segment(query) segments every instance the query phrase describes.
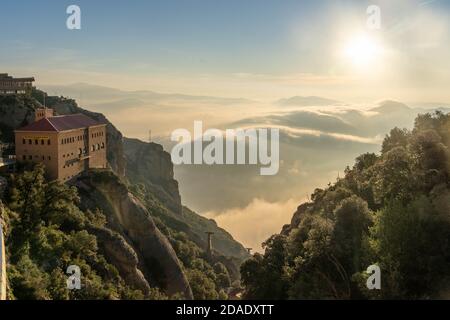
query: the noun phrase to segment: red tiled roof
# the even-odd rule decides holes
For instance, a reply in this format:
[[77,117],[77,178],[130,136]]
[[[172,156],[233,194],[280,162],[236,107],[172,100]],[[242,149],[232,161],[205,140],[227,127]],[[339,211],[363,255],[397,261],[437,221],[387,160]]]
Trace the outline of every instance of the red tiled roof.
[[103,123],[98,122],[85,115],[81,114],[75,114],[73,115],[67,115],[45,118],[21,128],[17,131],[54,131],[58,132],[63,131],[85,128],[92,126],[102,125]]

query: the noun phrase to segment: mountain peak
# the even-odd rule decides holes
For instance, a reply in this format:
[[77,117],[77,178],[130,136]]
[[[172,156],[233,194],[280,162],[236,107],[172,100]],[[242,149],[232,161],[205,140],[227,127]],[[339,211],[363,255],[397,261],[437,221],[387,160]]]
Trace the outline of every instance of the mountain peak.
[[379,103],[378,106],[371,109],[369,110],[372,111],[382,113],[402,112],[410,110],[411,108],[406,105],[406,104],[392,100],[386,100]]

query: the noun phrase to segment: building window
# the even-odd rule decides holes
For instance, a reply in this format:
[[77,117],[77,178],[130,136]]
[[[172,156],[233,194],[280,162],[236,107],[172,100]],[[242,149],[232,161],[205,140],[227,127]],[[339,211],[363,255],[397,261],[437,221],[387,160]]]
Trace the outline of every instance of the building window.
[[26,144],[26,140],[24,138],[23,140],[23,144]]
[[29,157],[29,160],[32,160],[32,155],[29,155],[28,159]]
[[24,156],[22,157],[25,162],[26,159],[26,155],[22,155]]
[[103,150],[105,146],[104,142],[102,142],[101,147]]
[[41,145],[44,145],[45,143],[45,141],[43,140],[41,140]]
[[50,161],[51,160],[51,156],[48,156],[48,160]]
[[32,144],[32,140],[30,139],[28,140],[30,145]]
[[35,145],[38,145],[38,141],[39,140],[35,139]]
[[45,156],[42,156],[42,160],[45,161]]

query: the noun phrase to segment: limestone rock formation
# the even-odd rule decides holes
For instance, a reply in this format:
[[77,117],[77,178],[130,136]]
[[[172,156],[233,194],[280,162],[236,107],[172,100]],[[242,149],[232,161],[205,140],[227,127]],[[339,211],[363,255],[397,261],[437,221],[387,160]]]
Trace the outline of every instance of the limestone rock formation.
[[[145,207],[128,191],[126,186],[113,174],[108,172],[95,172],[78,179],[77,186],[82,199],[81,203],[86,209],[100,207],[106,215],[108,222],[107,227],[121,236],[104,233],[100,236],[107,241],[103,246],[110,262],[115,262],[124,277],[130,279],[140,287],[146,287],[145,282],[151,283],[153,276],[163,280],[163,285],[170,296],[181,292],[188,299],[192,299],[192,293],[187,279],[175,252],[165,236],[159,231]],[[131,259],[126,264],[127,259]]]
[[139,268],[139,257],[131,245],[129,245],[125,238],[118,233],[106,228],[97,228],[89,230],[89,231],[96,236],[100,247],[109,260],[118,270],[121,275],[128,284],[134,288],[141,290],[144,294],[148,294],[150,290],[150,286],[147,280]]
[[170,158],[170,154],[164,151],[161,145],[153,143],[148,143],[135,139],[124,138],[123,142],[126,161],[126,177],[135,184],[142,183],[146,185],[147,189],[151,190],[166,207],[176,213],[181,213],[182,209],[181,200],[178,187],[178,183],[174,178],[173,165]]

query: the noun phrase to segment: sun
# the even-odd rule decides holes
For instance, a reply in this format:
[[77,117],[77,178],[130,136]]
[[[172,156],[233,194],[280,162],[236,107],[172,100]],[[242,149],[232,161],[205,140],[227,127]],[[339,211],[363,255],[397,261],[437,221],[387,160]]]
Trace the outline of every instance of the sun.
[[375,67],[379,64],[382,57],[383,50],[382,46],[378,40],[366,34],[360,34],[353,37],[345,43],[344,47],[343,52],[345,59],[355,67],[359,69],[365,69]]

